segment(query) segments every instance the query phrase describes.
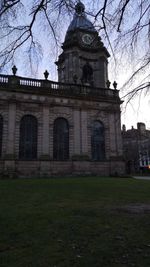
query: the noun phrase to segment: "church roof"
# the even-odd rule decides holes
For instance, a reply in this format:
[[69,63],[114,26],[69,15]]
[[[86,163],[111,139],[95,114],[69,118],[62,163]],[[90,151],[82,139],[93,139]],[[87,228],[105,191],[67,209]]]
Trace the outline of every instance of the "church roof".
[[75,12],[74,17],[71,23],[68,28],[66,36],[70,31],[73,31],[77,29],[85,30],[88,31],[92,32],[96,32],[96,31],[92,23],[88,20],[84,11],[85,11],[85,7],[82,2],[79,1],[75,7]]

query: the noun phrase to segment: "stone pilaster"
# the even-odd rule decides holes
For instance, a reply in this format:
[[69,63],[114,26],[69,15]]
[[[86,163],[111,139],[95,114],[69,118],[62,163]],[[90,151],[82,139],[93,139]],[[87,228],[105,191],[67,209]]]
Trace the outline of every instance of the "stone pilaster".
[[75,155],[79,155],[81,152],[81,140],[80,125],[80,110],[74,110],[73,114],[74,126],[74,141],[73,139],[74,147],[74,153]]
[[88,154],[88,139],[87,124],[87,111],[81,110],[81,131],[82,145],[81,143],[82,151],[81,149],[82,153],[83,154]]
[[43,106],[43,121],[42,136],[42,158],[48,159],[49,157],[49,107],[47,106]]
[[11,158],[13,159],[15,155],[15,134],[16,118],[16,103],[12,102],[10,104],[9,102],[8,113],[8,133],[7,142],[6,153],[6,157]]
[[116,140],[116,128],[115,117],[114,113],[110,113],[109,118],[110,122],[109,120],[110,128],[110,137],[109,135],[110,141],[110,156],[113,157],[117,155],[117,149],[116,145],[117,147]]

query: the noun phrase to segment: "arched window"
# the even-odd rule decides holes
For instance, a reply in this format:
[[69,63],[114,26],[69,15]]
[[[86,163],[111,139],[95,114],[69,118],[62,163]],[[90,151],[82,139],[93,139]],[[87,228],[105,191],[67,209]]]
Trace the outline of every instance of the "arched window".
[[89,63],[87,61],[86,64],[83,66],[82,71],[82,78],[81,79],[82,83],[89,83],[91,86],[93,82],[93,70]]
[[38,158],[37,157],[37,123],[38,125],[37,120],[34,116],[30,115],[26,115],[21,119],[20,126],[20,131],[19,150],[19,158],[25,160],[29,160]]
[[66,119],[62,118],[57,118],[54,123],[53,136],[53,156],[54,160],[65,160],[69,159],[69,127],[68,122]]
[[0,158],[2,154],[2,144],[3,130],[3,118],[0,114]]
[[105,158],[105,140],[104,127],[102,122],[98,121],[94,121],[92,126],[91,143],[92,160],[99,161],[104,160]]

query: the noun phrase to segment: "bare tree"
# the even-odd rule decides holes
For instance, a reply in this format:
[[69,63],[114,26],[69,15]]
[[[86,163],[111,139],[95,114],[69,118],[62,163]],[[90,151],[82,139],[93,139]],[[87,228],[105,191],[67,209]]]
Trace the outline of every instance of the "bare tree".
[[[150,84],[149,80],[150,76],[149,72],[150,62],[150,5],[149,0],[100,0],[86,1],[83,3],[87,6],[86,10],[88,15],[93,22],[95,27],[106,40],[107,45],[111,51],[115,62],[121,61],[121,58],[126,58],[131,65],[131,61],[135,60],[135,65],[132,74],[125,85],[125,88],[129,88],[125,95],[130,100],[141,91],[146,91],[150,88]],[[61,36],[62,28],[65,28],[74,12],[75,4],[79,1],[71,0],[34,0],[30,1],[26,0],[1,0],[0,5],[0,40],[1,44],[0,49],[0,70],[12,62],[19,51],[22,53],[26,52],[31,62],[32,62],[34,56],[37,62],[41,58],[43,49],[43,37],[46,43],[50,43],[54,46],[60,49],[62,40]],[[134,82],[135,86],[131,89],[130,85]],[[142,79],[138,80],[141,74]]]

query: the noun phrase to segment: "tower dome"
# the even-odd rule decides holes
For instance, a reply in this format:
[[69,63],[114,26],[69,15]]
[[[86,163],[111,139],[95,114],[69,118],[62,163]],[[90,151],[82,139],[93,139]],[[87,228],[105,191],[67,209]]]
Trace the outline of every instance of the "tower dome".
[[92,23],[92,22],[89,21],[86,16],[85,11],[85,7],[83,3],[79,1],[76,5],[75,8],[75,13],[73,19],[68,28],[65,39],[65,41],[68,37],[69,33],[73,32],[78,29],[81,30],[83,30],[91,32],[96,32],[96,31]]

